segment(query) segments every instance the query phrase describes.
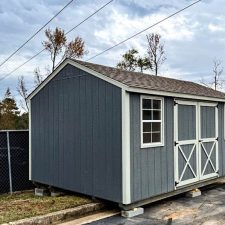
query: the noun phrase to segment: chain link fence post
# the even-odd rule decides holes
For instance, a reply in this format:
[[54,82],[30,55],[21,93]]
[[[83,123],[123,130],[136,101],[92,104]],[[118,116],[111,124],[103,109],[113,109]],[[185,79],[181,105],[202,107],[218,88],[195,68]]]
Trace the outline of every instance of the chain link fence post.
[[8,157],[8,161],[9,175],[9,181],[10,189],[10,193],[11,195],[13,191],[12,190],[12,178],[11,163],[11,158],[10,147],[9,132],[8,130],[7,133],[7,143]]

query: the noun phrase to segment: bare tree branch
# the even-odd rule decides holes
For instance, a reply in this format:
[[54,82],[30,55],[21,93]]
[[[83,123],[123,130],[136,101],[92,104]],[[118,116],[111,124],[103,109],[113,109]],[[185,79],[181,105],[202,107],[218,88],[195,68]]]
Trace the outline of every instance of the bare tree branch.
[[149,59],[152,65],[152,70],[154,71],[155,75],[158,75],[158,73],[160,66],[164,63],[166,59],[164,47],[164,44],[160,42],[161,36],[158,34],[153,34],[155,33],[145,36],[147,37],[148,47],[148,51]]
[[22,76],[18,78],[18,80],[17,91],[22,98],[23,100],[20,101],[21,106],[27,113],[29,110],[29,109],[26,99],[28,95],[27,93],[27,89],[25,83],[24,77]]
[[223,69],[222,65],[222,61],[218,59],[214,59],[213,62],[213,70],[212,68],[213,73],[213,77],[207,81],[206,81],[202,79],[200,82],[201,83],[206,86],[212,88],[216,90],[218,90],[218,88],[223,89],[225,82],[225,81],[222,77]]
[[40,69],[38,66],[34,71],[34,82],[36,87],[40,85],[44,79],[43,75],[41,74]]

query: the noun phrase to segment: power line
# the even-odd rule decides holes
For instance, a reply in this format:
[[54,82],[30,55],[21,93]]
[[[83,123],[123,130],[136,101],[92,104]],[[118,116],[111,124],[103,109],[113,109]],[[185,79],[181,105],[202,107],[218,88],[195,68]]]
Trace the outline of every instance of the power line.
[[21,64],[9,73],[4,76],[0,78],[0,81],[4,80],[5,78],[9,76],[17,70],[19,69],[33,59],[42,53],[45,49],[43,49],[37,53],[30,58],[28,60]]
[[83,23],[89,19],[100,11],[108,5],[114,1],[115,0],[112,0],[106,3],[106,4],[102,6],[97,10],[82,21],[78,24],[65,33],[66,35],[73,31],[75,29]]
[[13,56],[21,49],[30,41],[44,28],[54,19],[66,8],[75,0],[72,0],[70,1],[59,11],[47,22],[40,28],[26,41],[16,50],[10,55],[2,62],[0,64],[0,68],[3,65]]
[[89,61],[97,57],[114,48],[122,44],[135,37],[151,28],[161,23],[178,14],[194,5],[202,1],[203,0],[199,0],[183,8],[168,16],[161,20],[146,28],[138,32],[124,40],[110,47],[95,55],[86,60],[87,61]]
[[[79,26],[81,25],[89,19],[100,11],[112,2],[115,0],[111,0],[102,6],[97,10],[79,23],[75,26],[65,33],[66,35],[73,31],[75,29]],[[12,74],[13,73],[29,62],[35,58],[42,53],[45,49],[44,47],[42,50],[38,52],[26,61],[20,65],[4,76],[0,78],[0,82],[1,81]]]

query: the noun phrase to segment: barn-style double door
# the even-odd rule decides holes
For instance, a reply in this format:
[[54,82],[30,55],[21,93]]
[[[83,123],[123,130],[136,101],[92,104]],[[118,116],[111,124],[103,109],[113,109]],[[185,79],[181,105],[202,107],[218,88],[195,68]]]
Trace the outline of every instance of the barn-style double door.
[[175,187],[186,185],[206,179],[218,176],[218,167],[219,169],[218,160],[218,111],[217,104],[212,103],[194,102],[180,101],[176,100],[175,103],[174,117],[175,121],[175,126],[174,135],[175,141],[174,145],[175,153]]

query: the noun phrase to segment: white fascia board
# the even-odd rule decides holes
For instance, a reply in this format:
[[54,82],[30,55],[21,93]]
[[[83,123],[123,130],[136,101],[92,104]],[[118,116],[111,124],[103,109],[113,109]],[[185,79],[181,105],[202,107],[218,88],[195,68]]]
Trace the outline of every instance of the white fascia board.
[[131,162],[130,159],[130,97],[129,93],[124,90],[122,90],[122,139],[122,203],[126,205],[131,203],[131,185],[130,178],[131,180],[130,167]]
[[36,88],[27,98],[28,103],[30,99],[31,100],[44,86],[58,74],[68,63],[68,61],[66,60],[60,64],[54,71]]
[[75,67],[87,72],[103,80],[116,86],[129,92],[134,92],[142,94],[148,94],[162,96],[166,96],[182,98],[193,99],[200,100],[225,102],[225,99],[216,98],[210,97],[199,96],[187,94],[169,92],[163,91],[151,90],[147,89],[130,87],[120,82],[106,76],[76,62],[70,59],[67,59],[61,63],[50,76],[43,81],[28,97],[27,99],[28,101],[34,97],[46,84],[50,81],[68,64],[75,66]]
[[82,65],[72,60],[68,59],[67,59],[59,65],[49,77],[44,80],[28,97],[27,99],[28,101],[34,97],[40,90],[56,76],[64,67],[68,64],[75,66],[75,67],[84,71],[107,82],[112,84],[120,88],[125,89],[129,87],[125,85],[120,82],[117,81],[93,70],[89,69],[89,68]]
[[32,174],[31,167],[32,169],[31,165],[32,167],[31,162],[32,164],[31,155],[32,153],[31,148],[32,144],[31,146],[31,100],[29,100],[29,180],[31,180]]
[[116,86],[123,89],[127,89],[128,87],[127,85],[123,84],[122,83],[111,78],[104,75],[86,67],[72,60],[68,59],[68,63],[82,70],[95,76]]
[[159,96],[164,96],[180,98],[196,100],[212,101],[219,102],[225,102],[225,99],[219,98],[210,97],[200,96],[188,94],[178,93],[162,91],[153,90],[138,88],[136,88],[130,87],[126,89],[127,91],[132,92],[143,94],[147,94]]

